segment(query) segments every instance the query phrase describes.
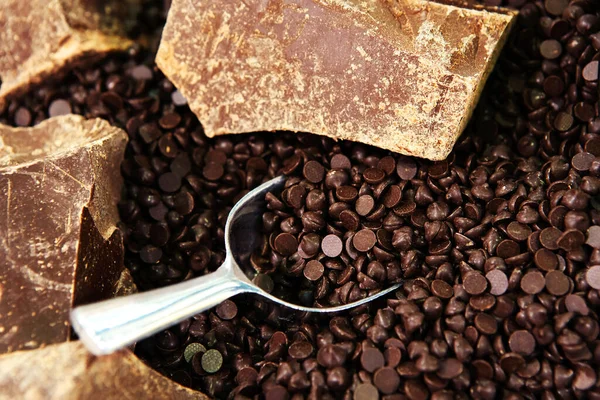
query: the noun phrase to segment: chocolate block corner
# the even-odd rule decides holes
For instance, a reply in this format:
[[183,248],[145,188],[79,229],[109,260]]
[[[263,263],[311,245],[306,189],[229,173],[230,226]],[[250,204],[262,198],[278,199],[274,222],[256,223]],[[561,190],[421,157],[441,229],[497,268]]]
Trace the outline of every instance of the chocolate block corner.
[[0,76],[2,83],[0,87],[0,105],[9,97],[15,97],[46,78],[57,74],[65,67],[71,67],[75,64],[94,61],[111,51],[123,51],[134,43],[126,37],[126,24],[139,7],[138,0],[115,1],[81,0],[66,1],[62,0],[3,0],[0,11]]
[[68,340],[70,336],[69,311],[73,305],[107,298],[113,296],[123,268],[123,243],[120,231],[116,227],[118,216],[116,208],[122,184],[119,167],[127,140],[126,133],[102,120],[86,120],[81,116],[68,115],[47,120],[32,128],[0,127],[0,139],[3,144],[0,156],[0,353],[33,348]]
[[278,6],[265,6],[263,1],[251,0],[240,4],[234,1],[215,2],[174,0],[171,7],[156,60],[157,64],[187,99],[191,108],[201,121],[208,136],[249,132],[282,130],[311,133],[360,142],[408,155],[437,160],[446,158],[470,117],[514,19],[514,13],[496,13],[481,9],[469,9],[421,0],[399,0],[358,2],[305,0],[277,2]]

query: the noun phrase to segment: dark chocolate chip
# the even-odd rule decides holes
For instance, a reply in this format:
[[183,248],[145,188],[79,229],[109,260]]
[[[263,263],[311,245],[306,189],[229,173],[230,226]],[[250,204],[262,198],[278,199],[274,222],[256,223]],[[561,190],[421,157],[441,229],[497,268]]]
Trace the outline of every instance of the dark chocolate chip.
[[361,252],[366,252],[370,250],[375,244],[377,240],[374,232],[369,229],[363,229],[356,233],[353,238],[353,245],[355,249]]
[[342,252],[343,248],[343,244],[341,239],[337,235],[331,234],[324,237],[321,243],[321,247],[323,252],[326,256],[334,258],[339,256]]

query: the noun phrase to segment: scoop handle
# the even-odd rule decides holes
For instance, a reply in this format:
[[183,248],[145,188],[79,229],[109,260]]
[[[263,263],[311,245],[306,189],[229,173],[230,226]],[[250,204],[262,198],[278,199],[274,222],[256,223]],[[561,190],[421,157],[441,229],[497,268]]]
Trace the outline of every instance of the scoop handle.
[[230,260],[226,261],[218,270],[210,274],[166,287],[145,292],[73,308],[71,315],[71,320],[73,328],[89,351],[96,355],[108,354],[165,329],[183,320],[208,309],[235,295],[248,291],[248,284],[234,275]]

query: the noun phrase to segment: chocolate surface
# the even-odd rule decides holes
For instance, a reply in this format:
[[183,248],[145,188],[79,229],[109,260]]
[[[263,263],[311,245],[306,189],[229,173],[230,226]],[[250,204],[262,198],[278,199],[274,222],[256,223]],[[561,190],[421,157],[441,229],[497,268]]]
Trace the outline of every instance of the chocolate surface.
[[[37,121],[48,118],[48,107],[55,98],[67,99],[73,111],[90,117],[101,115],[115,125],[126,127],[130,140],[122,170],[126,189],[119,207],[127,250],[126,263],[141,289],[163,286],[215,270],[224,258],[223,231],[227,213],[240,196],[267,179],[284,172],[303,180],[303,163],[314,160],[358,177],[371,167],[393,174],[389,156],[395,159],[402,197],[381,225],[398,233],[391,238],[401,251],[401,271],[407,281],[401,291],[352,312],[323,316],[294,312],[253,296],[240,296],[231,303],[202,313],[137,344],[136,354],[162,374],[216,398],[236,397],[351,399],[431,399],[470,398],[495,399],[598,398],[600,275],[600,217],[596,198],[600,193],[600,130],[597,82],[584,80],[583,68],[598,58],[598,10],[593,0],[548,1],[488,0],[487,4],[501,4],[521,9],[514,32],[489,81],[469,126],[446,161],[433,163],[350,142],[311,135],[282,133],[206,138],[180,92],[137,50],[125,56],[112,56],[87,69],[76,68],[63,82],[49,83],[10,103],[0,116],[0,120],[14,125],[21,118]],[[317,216],[337,191],[301,195],[296,189],[287,201],[304,202],[310,227],[339,221],[351,227],[365,219],[354,208],[339,205]],[[299,251],[309,261],[322,247],[312,231],[298,241]],[[383,354],[385,365],[371,373],[362,367],[362,353],[374,348]],[[255,259],[261,283],[273,291],[272,260]],[[215,374],[205,371],[201,362],[207,350],[217,350],[224,360]],[[540,44],[549,38],[561,42],[561,56],[546,60],[539,51]],[[169,172],[181,177],[179,188],[173,193],[159,187],[159,177]],[[288,218],[266,218],[262,222],[298,235]],[[209,162],[223,166],[223,175],[213,181],[202,176]],[[542,270],[545,251],[534,257],[540,249],[550,250],[557,258],[556,269]],[[353,186],[341,174],[326,175],[320,183]],[[325,276],[341,271],[339,263],[323,263]],[[555,122],[560,112],[560,127],[573,123],[568,131],[557,130]],[[563,93],[556,95],[556,77],[564,83]],[[377,247],[386,242],[385,235],[376,233]],[[368,180],[377,181],[379,173],[368,172]],[[525,225],[532,232],[522,241]],[[353,248],[344,240],[342,252]]]
[[121,232],[115,227],[118,221],[116,205],[119,197],[122,180],[116,167],[121,162],[127,139],[124,132],[99,119],[86,121],[80,116],[69,115],[51,119],[31,128],[0,127],[0,136],[3,146],[0,150],[0,210],[1,253],[0,283],[2,298],[0,305],[0,353],[32,348],[68,340],[70,335],[68,315],[71,305],[100,300],[114,295],[123,267],[123,248]]
[[445,158],[466,125],[506,37],[514,15],[461,8],[421,0],[379,1],[315,0],[265,2],[254,0],[242,3],[175,0],[171,7],[156,60],[157,64],[187,99],[209,136],[232,133],[284,130],[308,132],[365,143],[401,153],[437,160]]

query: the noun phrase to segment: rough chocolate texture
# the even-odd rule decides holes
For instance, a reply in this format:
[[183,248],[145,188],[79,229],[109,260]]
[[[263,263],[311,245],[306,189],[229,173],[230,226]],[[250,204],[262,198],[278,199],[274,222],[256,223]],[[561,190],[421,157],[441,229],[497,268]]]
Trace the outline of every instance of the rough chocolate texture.
[[123,157],[127,136],[123,131],[100,119],[86,120],[80,116],[69,115],[50,119],[32,128],[13,128],[0,125],[0,353],[32,348],[69,339],[68,312],[73,305],[104,299],[114,295],[123,270],[123,248],[121,232],[116,228],[118,217],[116,206],[119,199],[122,182],[119,166]]
[[0,9],[0,76],[2,83],[0,90],[0,105],[8,95],[17,95],[30,85],[37,83],[49,75],[55,73],[64,66],[85,60],[96,59],[109,51],[125,49],[133,43],[125,38],[125,27],[130,15],[136,14],[138,0],[115,1],[95,0],[3,0]]
[[97,357],[89,353],[79,341],[54,345],[31,351],[23,351],[0,356],[0,368],[3,372],[0,376],[0,399],[55,400],[83,400],[100,398],[105,400],[150,398],[155,399],[191,399],[200,400],[209,399],[205,395],[182,386],[161,375],[147,366],[127,349],[107,356]]
[[421,0],[260,0],[211,2],[198,0],[173,0],[156,60],[157,64],[188,100],[191,108],[198,116],[208,136],[232,133],[281,130],[304,131],[366,143],[405,154],[438,160],[446,157],[466,124],[507,35],[515,14],[468,9]]

